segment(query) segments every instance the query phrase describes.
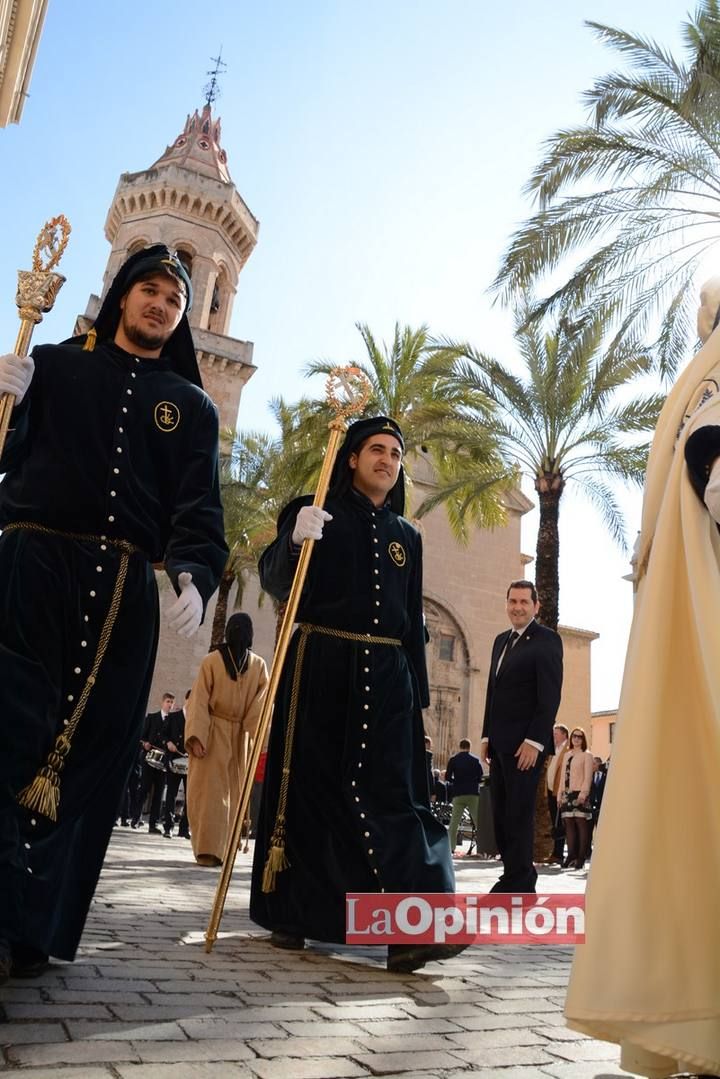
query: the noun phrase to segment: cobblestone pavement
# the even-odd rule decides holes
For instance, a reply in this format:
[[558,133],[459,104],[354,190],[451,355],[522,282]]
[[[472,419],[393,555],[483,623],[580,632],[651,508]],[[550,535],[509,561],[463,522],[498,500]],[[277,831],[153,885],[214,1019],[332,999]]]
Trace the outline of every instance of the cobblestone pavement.
[[[278,952],[247,916],[251,854],[239,855],[219,938],[211,955],[204,952],[204,934],[219,871],[195,866],[188,841],[116,829],[76,963],[55,965],[38,981],[11,981],[0,990],[0,1072],[52,1079],[337,1079],[377,1075],[390,1079],[466,1079],[470,1076],[510,1079],[605,1079],[620,1075],[617,1047],[587,1039],[566,1028],[561,1014],[572,949],[546,946],[475,946],[452,961],[435,963],[412,975],[391,975],[384,970],[384,949],[340,949],[320,944],[300,953]],[[486,892],[497,876],[497,863],[457,860],[458,887],[465,892]],[[539,891],[583,891],[584,876],[546,869],[539,882]]]

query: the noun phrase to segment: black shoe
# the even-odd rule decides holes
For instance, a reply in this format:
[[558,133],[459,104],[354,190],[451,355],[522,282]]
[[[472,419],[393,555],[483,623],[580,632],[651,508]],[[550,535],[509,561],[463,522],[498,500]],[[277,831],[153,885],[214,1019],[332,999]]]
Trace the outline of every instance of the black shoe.
[[452,958],[467,948],[469,944],[442,944],[428,945],[420,944],[416,945],[389,945],[386,969],[391,972],[400,973],[410,973],[423,967],[428,962]]
[[141,824],[142,823],[138,820],[132,820],[130,826],[132,829],[136,829],[140,828]]
[[189,840],[191,838],[190,835],[189,831],[179,831],[178,834],[179,837],[182,838]]
[[165,838],[172,838],[172,832],[167,830],[163,832],[164,839]]
[[122,819],[120,823],[122,827],[128,827],[130,822],[126,819]]
[[11,973],[13,978],[34,978],[39,976],[47,970],[49,965],[49,958],[47,954],[35,948],[28,946],[17,946],[12,949],[12,966]]
[[149,834],[153,834],[160,835],[163,833],[161,831],[158,827],[154,826],[149,826],[148,831]]
[[292,950],[303,950],[305,947],[305,939],[301,936],[275,930],[271,934],[269,941],[271,945],[279,949]]

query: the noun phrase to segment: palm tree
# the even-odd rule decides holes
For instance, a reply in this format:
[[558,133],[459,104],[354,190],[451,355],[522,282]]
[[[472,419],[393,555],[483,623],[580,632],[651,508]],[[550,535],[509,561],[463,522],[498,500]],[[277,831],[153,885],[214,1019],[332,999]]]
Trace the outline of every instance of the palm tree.
[[[659,393],[627,400],[627,385],[652,367],[650,356],[616,340],[607,351],[604,347],[605,324],[601,313],[579,325],[563,319],[546,335],[536,322],[529,321],[529,306],[522,306],[516,316],[516,341],[526,374],[517,376],[495,359],[465,344],[442,341],[438,350],[455,361],[454,380],[459,393],[484,396],[496,405],[495,432],[502,453],[532,480],[538,498],[540,517],[536,553],[536,581],[543,623],[557,629],[559,608],[559,509],[567,484],[571,482],[597,506],[613,538],[624,546],[624,526],[617,500],[608,481],[619,479],[642,484],[649,442],[637,442],[637,436],[653,431],[663,399]],[[465,435],[453,457],[454,484],[465,484],[465,498],[471,497],[476,457],[475,430],[484,423],[467,411],[463,420]],[[421,509],[426,513],[447,495],[443,486]],[[463,476],[464,461],[471,464]]]
[[687,57],[683,64],[654,41],[595,22],[586,23],[600,39],[621,55],[628,66],[597,80],[584,97],[592,116],[586,125],[557,132],[546,142],[544,156],[526,187],[539,206],[537,212],[513,235],[492,288],[506,303],[538,282],[539,277],[562,268],[570,255],[574,268],[568,280],[538,303],[532,317],[592,310],[614,315],[617,332],[642,336],[659,325],[657,360],[663,376],[671,376],[694,336],[692,282],[702,260],[720,239],[720,7],[717,0],[700,0],[694,17],[682,25]]
[[[457,433],[457,418],[463,410],[471,409],[476,420],[475,456],[477,476],[482,472],[483,480],[474,486],[471,498],[467,498],[466,486],[460,485],[444,499],[451,524],[459,540],[466,540],[468,522],[488,527],[503,523],[505,518],[502,497],[513,477],[500,456],[493,431],[491,402],[482,392],[452,379],[454,358],[436,350],[425,325],[417,329],[396,324],[391,345],[379,344],[367,324],[357,323],[366,351],[366,359],[357,364],[369,380],[372,391],[365,410],[367,415],[380,414],[393,418],[401,425],[405,444],[405,471],[411,483],[414,456],[427,453],[435,467],[449,469]],[[306,367],[306,375],[329,374],[335,365],[327,361],[314,361]],[[326,407],[319,401],[314,404],[318,413],[324,414]]]
[[256,550],[266,523],[263,502],[263,490],[266,473],[266,464],[273,451],[273,440],[265,434],[249,432],[238,435],[233,443],[231,455],[221,460],[220,477],[221,498],[223,505],[226,539],[229,549],[228,559],[220,581],[211,635],[210,651],[223,642],[229,596],[233,585],[237,582],[236,606],[241,607],[245,581],[245,572],[256,562]]

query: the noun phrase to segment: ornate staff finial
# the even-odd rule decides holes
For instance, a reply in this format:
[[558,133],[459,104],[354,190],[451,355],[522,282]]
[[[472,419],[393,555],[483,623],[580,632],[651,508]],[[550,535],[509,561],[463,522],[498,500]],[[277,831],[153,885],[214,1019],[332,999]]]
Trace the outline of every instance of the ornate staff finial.
[[[32,268],[33,272],[49,272],[57,266],[66,248],[71,229],[69,222],[63,215],[59,215],[46,223],[37,238],[33,253]],[[47,258],[47,263],[43,264],[43,252]]]
[[335,418],[345,421],[351,416],[362,413],[370,397],[372,388],[369,380],[359,367],[354,366],[334,367],[328,376],[326,384],[326,400],[335,413]]

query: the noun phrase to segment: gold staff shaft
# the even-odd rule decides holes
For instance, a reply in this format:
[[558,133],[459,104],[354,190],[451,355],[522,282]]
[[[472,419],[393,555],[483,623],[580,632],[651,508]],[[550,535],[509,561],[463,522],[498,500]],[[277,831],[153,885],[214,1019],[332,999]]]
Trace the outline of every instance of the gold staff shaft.
[[[245,773],[247,773],[249,764],[249,757],[253,747],[253,740],[249,737],[249,732],[245,732],[244,738],[243,757],[243,766]],[[249,841],[252,824],[249,808],[243,820],[243,825],[245,828],[245,842],[241,852],[247,853],[249,849]],[[252,787],[250,796],[252,798]]]
[[[303,543],[272,663],[267,691],[254,739],[249,765],[246,769],[239,800],[224,857],[223,864],[206,933],[205,951],[210,953],[216,939],[225,904],[236,855],[240,843],[242,823],[247,814],[254,778],[271,719],[273,707],[291,636],[300,599],[315,541],[307,538]],[[346,421],[337,417],[329,423],[330,435],[314,499],[313,506],[323,508],[341,438],[347,429]]]
[[[15,395],[5,393],[0,399],[0,456],[2,454],[7,436],[11,414],[15,404]],[[17,338],[14,351],[17,356],[27,356],[34,327],[41,319],[23,318]]]

